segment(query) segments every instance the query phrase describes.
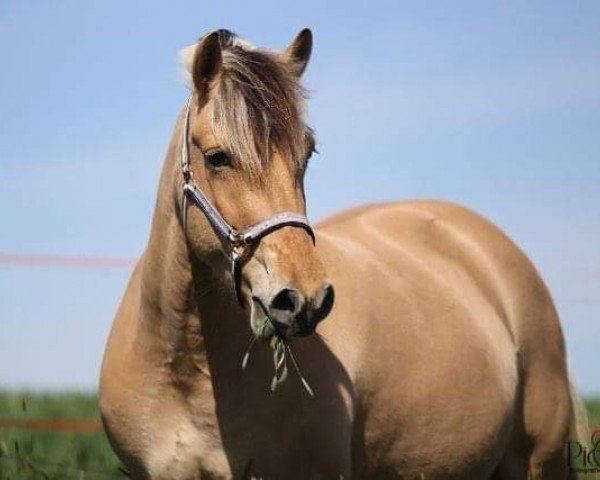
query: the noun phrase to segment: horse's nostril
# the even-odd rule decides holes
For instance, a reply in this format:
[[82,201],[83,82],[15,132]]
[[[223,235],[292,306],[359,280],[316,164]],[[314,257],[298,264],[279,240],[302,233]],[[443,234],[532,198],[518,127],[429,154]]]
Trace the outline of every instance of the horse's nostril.
[[290,325],[293,319],[303,306],[304,300],[301,294],[296,290],[288,288],[284,288],[275,295],[271,301],[269,307],[269,312],[271,319],[280,322],[280,323]]
[[275,309],[287,311],[294,311],[297,307],[299,303],[299,295],[296,291],[287,288],[280,291],[273,299],[270,306]]
[[316,300],[313,315],[313,320],[315,324],[327,317],[331,310],[333,306],[335,297],[334,289],[331,284],[327,283],[324,287],[319,296]]
[[280,335],[288,335],[290,328],[296,321],[297,325],[292,329],[294,335],[305,336],[313,332],[317,324],[328,316],[333,306],[334,302],[334,290],[331,284],[325,283],[308,304],[308,308],[302,312],[306,302],[305,297],[296,290],[291,288],[285,288],[281,290],[271,299],[268,309],[268,314],[272,324]]

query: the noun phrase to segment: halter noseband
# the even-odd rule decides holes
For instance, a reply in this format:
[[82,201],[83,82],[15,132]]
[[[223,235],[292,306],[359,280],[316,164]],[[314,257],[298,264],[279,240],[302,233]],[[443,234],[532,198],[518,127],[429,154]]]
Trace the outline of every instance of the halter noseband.
[[302,228],[309,234],[314,244],[315,240],[314,232],[305,216],[294,212],[280,212],[267,219],[254,224],[242,230],[237,230],[226,221],[219,212],[209,201],[194,180],[189,159],[189,121],[191,100],[191,96],[187,100],[181,152],[181,158],[183,177],[182,212],[184,232],[186,231],[187,221],[187,211],[188,197],[198,206],[212,226],[218,236],[228,248],[228,255],[231,261],[231,267],[233,286],[239,303],[243,306],[241,294],[241,269],[252,246],[269,234],[286,226]]

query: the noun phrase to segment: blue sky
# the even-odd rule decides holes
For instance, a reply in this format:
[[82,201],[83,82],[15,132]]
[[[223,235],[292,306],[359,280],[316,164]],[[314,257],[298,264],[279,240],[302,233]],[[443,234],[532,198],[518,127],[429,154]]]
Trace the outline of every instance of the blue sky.
[[[160,167],[177,113],[187,95],[178,71],[177,51],[210,29],[228,27],[258,45],[277,48],[286,46],[302,26],[311,26],[315,35],[315,50],[305,78],[311,93],[309,117],[318,134],[320,155],[313,159],[307,179],[308,212],[313,220],[358,203],[390,199],[437,198],[460,202],[484,214],[503,228],[533,259],[552,290],[563,321],[572,369],[579,389],[587,394],[600,394],[600,152],[600,4],[596,2],[404,2],[312,2],[148,2],[20,2],[3,0],[0,7],[0,252],[137,256],[146,244]],[[127,270],[0,265],[0,386],[45,388],[94,388],[106,334],[129,274]]]

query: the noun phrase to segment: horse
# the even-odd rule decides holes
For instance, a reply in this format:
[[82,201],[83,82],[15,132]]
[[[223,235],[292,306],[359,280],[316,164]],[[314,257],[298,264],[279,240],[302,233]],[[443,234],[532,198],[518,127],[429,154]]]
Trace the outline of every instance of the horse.
[[112,447],[135,479],[564,479],[569,474],[564,452],[565,441],[583,424],[578,398],[570,384],[560,323],[548,289],[525,254],[492,223],[462,206],[442,201],[417,201],[363,205],[335,215],[312,227],[306,219],[304,176],[315,145],[314,132],[306,124],[304,110],[306,93],[300,80],[312,52],[313,34],[304,28],[285,50],[259,49],[227,30],[212,31],[182,53],[191,82],[191,96],[178,117],[163,167],[148,245],[133,271],[108,338],[100,376],[99,403],[103,425]]

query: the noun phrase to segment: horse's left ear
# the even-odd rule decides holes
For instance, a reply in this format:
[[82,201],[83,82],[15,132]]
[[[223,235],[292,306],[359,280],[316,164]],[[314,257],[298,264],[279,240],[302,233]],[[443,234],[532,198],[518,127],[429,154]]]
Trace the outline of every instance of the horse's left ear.
[[305,27],[296,37],[292,43],[283,51],[283,55],[290,66],[294,74],[300,77],[305,70],[311,55],[313,40],[313,36],[311,30]]

